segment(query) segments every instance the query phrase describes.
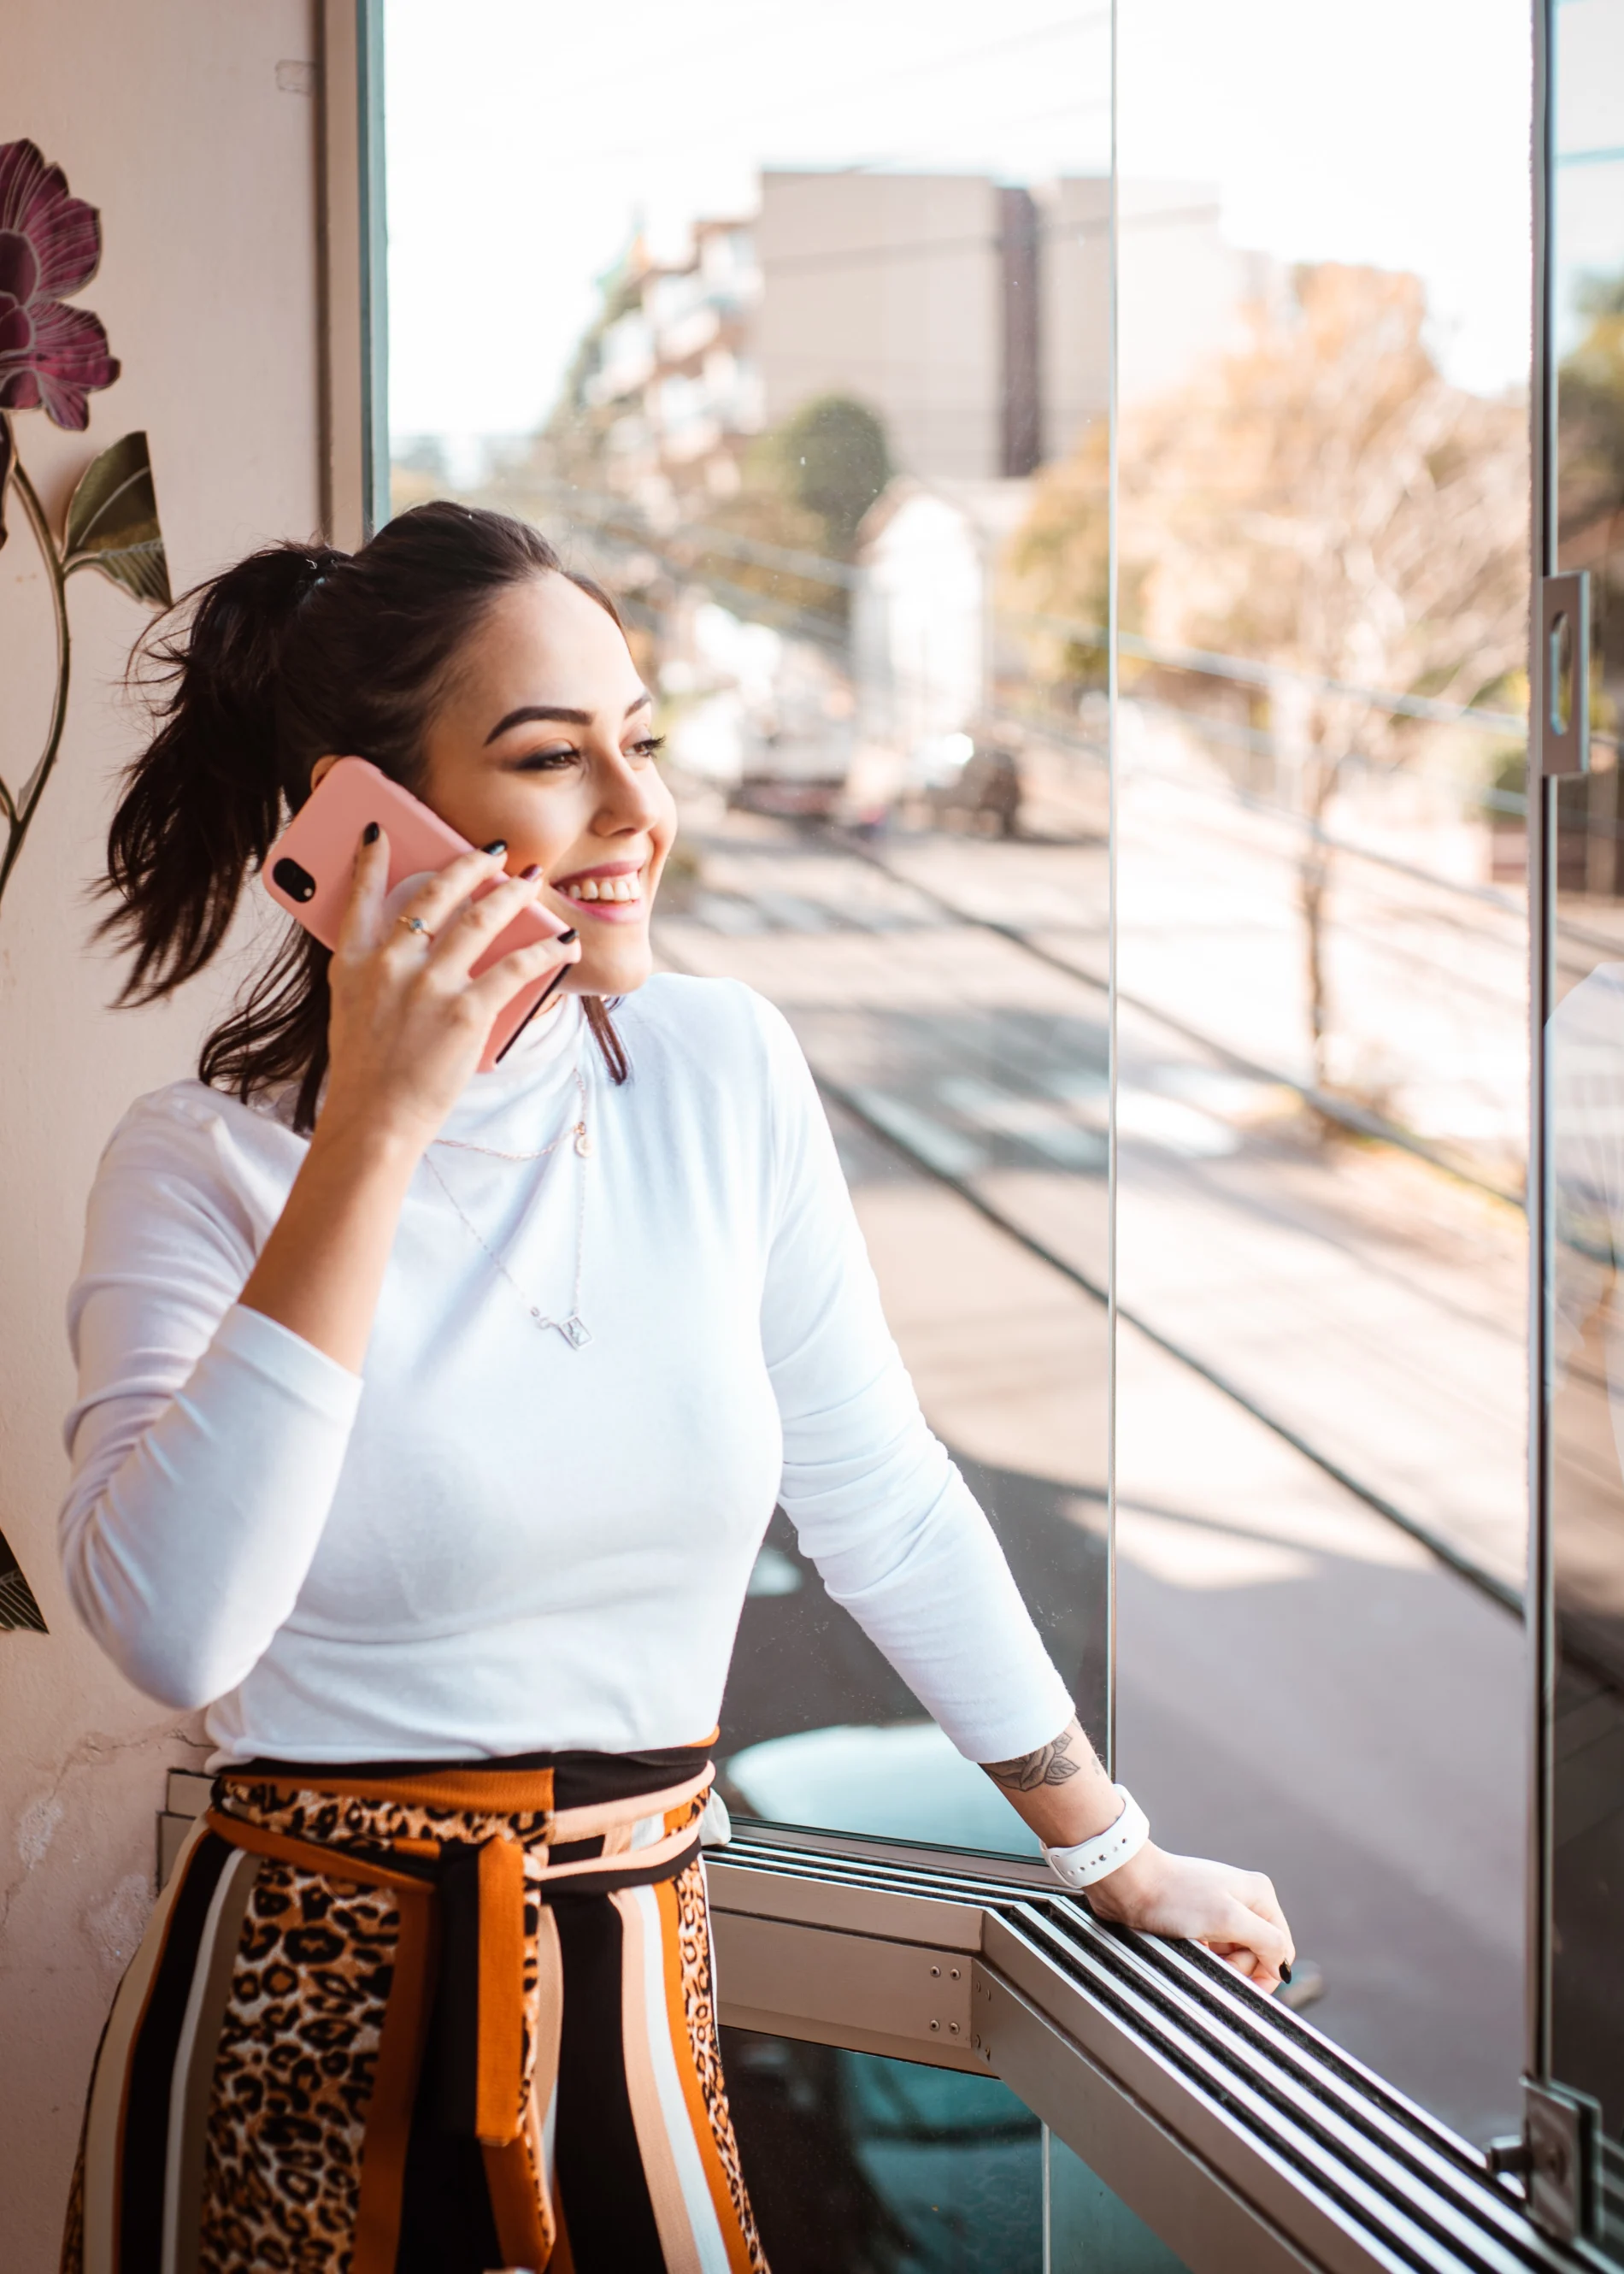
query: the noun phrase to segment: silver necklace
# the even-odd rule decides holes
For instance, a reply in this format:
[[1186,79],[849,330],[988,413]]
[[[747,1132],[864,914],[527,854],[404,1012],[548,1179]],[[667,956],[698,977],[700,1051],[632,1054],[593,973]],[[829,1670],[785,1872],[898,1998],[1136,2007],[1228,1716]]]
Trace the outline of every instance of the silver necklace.
[[456,1199],[429,1153],[423,1157],[458,1218],[519,1299],[538,1329],[557,1330],[574,1350],[584,1347],[593,1339],[580,1314],[584,1244],[586,1163],[594,1149],[587,1119],[587,1100],[585,1085],[578,1064],[573,1073],[581,1103],[581,1118],[566,1132],[538,1152],[510,1153],[462,1141],[439,1139],[433,1142],[512,1162],[531,1162],[547,1157],[562,1141],[562,1134],[573,1134],[573,1148],[581,1164],[577,1178],[578,1188],[574,1284],[569,1314],[562,1319],[546,1315],[512,1274],[500,1255],[488,1243]]

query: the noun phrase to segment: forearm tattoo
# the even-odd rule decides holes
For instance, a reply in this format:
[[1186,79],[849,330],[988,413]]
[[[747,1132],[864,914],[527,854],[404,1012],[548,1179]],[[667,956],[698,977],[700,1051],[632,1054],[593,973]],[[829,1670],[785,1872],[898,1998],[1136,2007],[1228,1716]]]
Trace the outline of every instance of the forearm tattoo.
[[1047,1785],[1059,1785],[1079,1773],[1083,1764],[1070,1757],[1073,1742],[1081,1733],[1075,1721],[1051,1742],[1016,1758],[982,1765],[986,1773],[996,1781],[1011,1791],[1028,1792]]

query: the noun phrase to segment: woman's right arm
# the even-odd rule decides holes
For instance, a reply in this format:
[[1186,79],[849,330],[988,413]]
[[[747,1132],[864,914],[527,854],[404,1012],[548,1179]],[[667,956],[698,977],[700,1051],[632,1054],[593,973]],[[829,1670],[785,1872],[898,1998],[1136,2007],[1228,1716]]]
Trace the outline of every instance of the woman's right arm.
[[536,889],[530,879],[508,879],[477,903],[469,894],[500,865],[495,855],[466,855],[415,895],[410,907],[435,937],[431,945],[386,915],[387,842],[362,847],[346,923],[332,960],[331,1073],[314,1135],[279,1217],[257,1255],[224,1197],[185,1178],[177,1128],[117,1145],[94,1194],[73,1328],[82,1377],[71,1447],[77,1473],[62,1519],[64,1571],[79,1613],[125,1674],[147,1692],[181,1707],[207,1704],[244,1678],[292,1609],[327,1522],[360,1393],[359,1375],[402,1205],[413,1169],[475,1068],[496,1011],[522,986],[571,953],[555,943],[519,951],[473,981],[469,968]]

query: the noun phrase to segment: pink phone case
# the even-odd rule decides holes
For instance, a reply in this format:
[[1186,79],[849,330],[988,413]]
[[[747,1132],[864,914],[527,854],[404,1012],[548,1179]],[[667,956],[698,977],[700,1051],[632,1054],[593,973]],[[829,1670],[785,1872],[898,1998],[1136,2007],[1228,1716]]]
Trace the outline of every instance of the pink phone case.
[[[367,825],[376,820],[388,835],[390,889],[414,874],[439,871],[470,847],[423,802],[363,758],[339,758],[267,853],[261,873],[267,892],[325,946],[335,945],[350,893],[357,846]],[[479,1063],[481,1072],[492,1069],[571,967],[568,964],[522,988],[499,1013]],[[516,948],[558,937],[570,928],[551,910],[537,904],[520,912],[471,968],[476,975]]]

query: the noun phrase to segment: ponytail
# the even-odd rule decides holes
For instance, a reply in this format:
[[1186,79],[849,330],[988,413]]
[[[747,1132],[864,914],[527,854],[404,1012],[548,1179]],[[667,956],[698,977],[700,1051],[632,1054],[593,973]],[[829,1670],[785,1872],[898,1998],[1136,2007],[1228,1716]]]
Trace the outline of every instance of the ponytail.
[[[109,832],[105,891],[120,903],[100,927],[134,950],[118,1001],[138,1005],[167,994],[205,968],[225,937],[249,868],[257,867],[279,830],[287,791],[278,757],[278,695],[284,650],[301,610],[323,581],[347,556],[327,548],[282,545],[257,553],[191,594],[138,649],[132,674],[145,688],[168,689],[154,699],[159,731],[131,771]],[[184,630],[175,627],[182,611],[191,614]]]
[[[463,644],[500,590],[547,572],[567,576],[621,623],[612,599],[589,579],[568,569],[538,530],[498,513],[439,501],[398,516],[354,556],[319,545],[279,544],[258,552],[191,593],[138,648],[132,677],[151,690],[157,732],[130,770],[110,828],[103,892],[117,903],[100,927],[132,952],[119,1002],[139,1005],[167,995],[207,967],[226,937],[248,873],[259,868],[284,819],[310,795],[312,768],[322,756],[357,751],[410,790],[422,775],[424,732]],[[327,1061],[328,951],[295,926],[202,1050],[199,1077],[244,1099],[294,1086],[293,1126],[311,1130]],[[607,1005],[587,997],[583,1012],[613,1081],[625,1081],[628,1064]]]

